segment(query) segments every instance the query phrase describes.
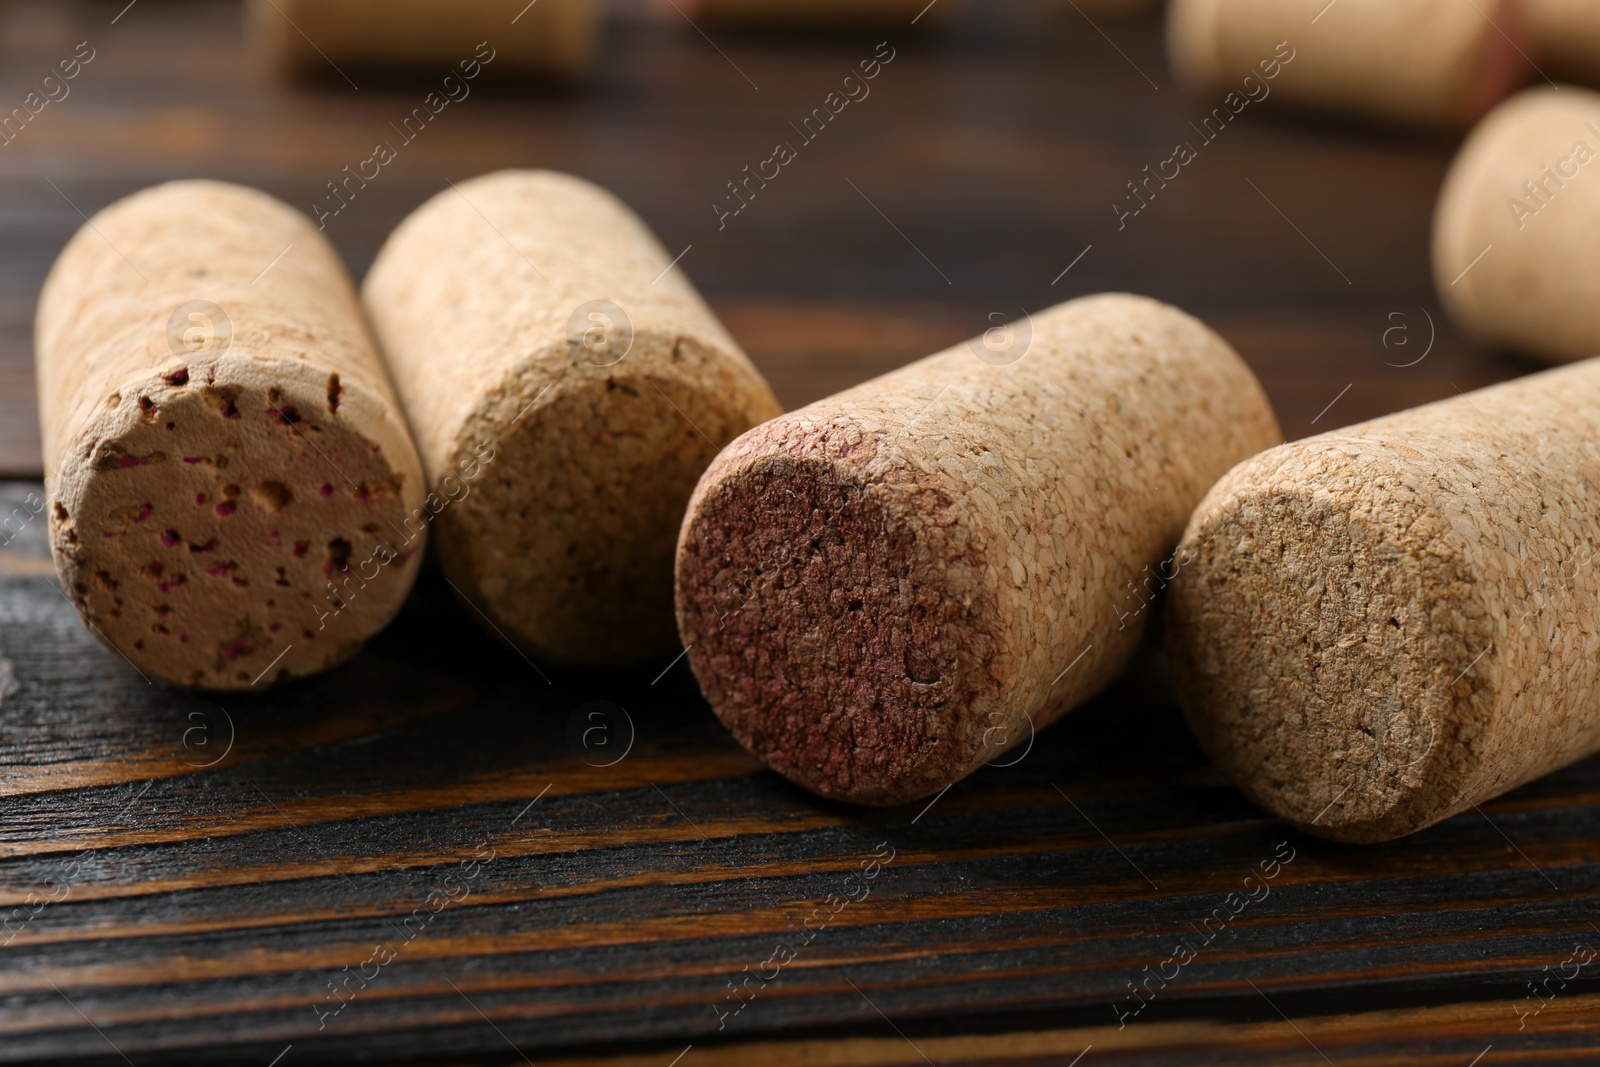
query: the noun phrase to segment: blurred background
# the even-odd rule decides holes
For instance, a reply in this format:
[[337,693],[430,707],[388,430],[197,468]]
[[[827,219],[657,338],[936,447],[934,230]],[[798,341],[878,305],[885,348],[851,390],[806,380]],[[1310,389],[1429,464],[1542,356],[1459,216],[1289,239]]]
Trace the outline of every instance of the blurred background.
[[[225,0],[14,0],[0,7],[0,116],[11,114],[0,149],[0,477],[38,478],[40,467],[31,367],[31,312],[50,262],[88,215],[140,187],[176,177],[211,177],[257,186],[308,213],[339,205],[324,227],[359,282],[391,227],[447,183],[508,166],[568,170],[613,190],[645,219],[771,381],[785,406],[795,407],[975,335],[994,323],[1089,292],[1127,289],[1171,302],[1208,321],[1241,351],[1264,382],[1291,438],[1467,391],[1534,367],[1468,346],[1443,321],[1428,272],[1429,227],[1437,189],[1458,141],[1455,136],[1312,119],[1253,105],[1208,144],[1194,130],[1217,100],[1184,95],[1165,60],[1159,7],[1118,16],[1074,0],[938,0],[919,18],[876,27],[754,28],[683,1],[606,0],[591,70],[576,79],[529,78],[493,62],[407,142],[398,128],[451,71],[448,62],[396,74],[318,53],[290,71],[255,38],[242,4]],[[797,128],[863,61],[893,52],[892,62],[810,142]],[[1185,140],[1200,153],[1134,217],[1131,188]],[[798,155],[737,214],[729,183],[743,180],[784,142]],[[395,145],[395,157],[341,200],[330,190],[371,158],[378,142]],[[73,80],[40,85],[86,42],[93,55]],[[292,29],[294,4],[265,2]]]

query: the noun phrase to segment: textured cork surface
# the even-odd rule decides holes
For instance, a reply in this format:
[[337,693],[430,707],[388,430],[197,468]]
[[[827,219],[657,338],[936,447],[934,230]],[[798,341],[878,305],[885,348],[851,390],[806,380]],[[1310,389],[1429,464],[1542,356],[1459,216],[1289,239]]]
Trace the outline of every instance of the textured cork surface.
[[1436,284],[1444,305],[1459,326],[1488,343],[1512,347],[1552,362],[1567,362],[1600,354],[1600,264],[1593,252],[1600,235],[1600,94],[1570,87],[1527,89],[1493,111],[1468,138],[1447,175],[1435,215],[1433,259]]
[[743,436],[719,456],[697,487],[678,545],[678,616],[689,660],[713,709],[741,742],[780,773],[823,796],[888,805],[935,793],[1026,738],[1104,686],[1128,661],[1148,620],[1146,588],[1200,496],[1232,463],[1280,440],[1275,419],[1254,377],[1228,345],[1195,319],[1145,297],[1109,295],[1074,301],[772,421]]
[[413,581],[422,534],[405,541],[395,530],[423,500],[419,461],[341,263],[305,217],[259,191],[213,182],[178,182],[146,190],[109,207],[81,229],[64,249],[45,283],[37,314],[36,347],[52,548],[63,586],[91,628],[148,676],[205,688],[233,689],[309,674],[343,660],[392,617]]
[[[424,70],[448,74],[461,61],[492,59],[493,69],[566,79],[581,76],[591,67],[598,45],[598,15],[592,0],[450,0],[449,4],[434,0],[249,0],[246,22],[258,48],[289,70],[327,72],[330,64],[353,70]],[[479,44],[486,44],[490,52],[479,52]]]
[[590,666],[643,659],[677,648],[672,613],[672,562],[676,533],[695,482],[722,445],[781,410],[764,382],[644,225],[611,194],[573,177],[547,172],[502,172],[458,184],[422,206],[392,234],[365,283],[364,295],[435,488],[473,456],[489,457],[475,481],[456,492],[437,523],[437,544],[446,573],[474,612],[488,616],[491,628],[533,655]]
[[1209,96],[1241,91],[1241,82],[1285,42],[1294,55],[1271,84],[1271,94],[1284,103],[1329,113],[1425,127],[1465,128],[1528,77],[1528,68],[1515,43],[1522,35],[1513,0],[1338,0],[1333,4],[1298,0],[1173,0],[1168,11],[1168,52],[1176,76],[1192,91]]
[[1258,804],[1313,833],[1349,841],[1378,841],[1413,832],[1600,748],[1600,583],[1594,559],[1600,526],[1600,362],[1589,361],[1273,449],[1238,466],[1209,493],[1186,530],[1169,607],[1167,637],[1180,696],[1199,739],[1218,765]]
[[1577,80],[1591,85],[1600,84],[1600,5],[1590,0],[1517,0],[1535,61],[1552,78]]
[[[838,27],[876,27],[887,28],[934,25],[958,15],[972,0],[847,0],[652,0],[652,6],[662,15],[677,20],[680,11],[700,20],[719,25]],[[1076,0],[1076,4],[1061,0],[1051,0],[1063,16],[1081,20],[1081,15],[1116,18],[1130,16],[1154,8],[1159,0]]]

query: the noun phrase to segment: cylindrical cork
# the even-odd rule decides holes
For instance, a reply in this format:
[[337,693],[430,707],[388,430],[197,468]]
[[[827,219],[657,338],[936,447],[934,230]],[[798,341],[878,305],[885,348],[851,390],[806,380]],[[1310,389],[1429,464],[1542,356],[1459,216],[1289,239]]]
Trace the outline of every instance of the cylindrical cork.
[[1496,109],[1470,136],[1448,173],[1434,219],[1434,274],[1440,298],[1458,325],[1485,342],[1513,347],[1550,361],[1567,362],[1600,354],[1600,261],[1594,256],[1600,224],[1600,94],[1570,87],[1529,89]]
[[952,16],[967,0],[938,0],[930,5],[929,0],[674,0],[652,0],[656,10],[664,17],[679,18],[686,15],[695,20],[727,26],[770,27],[873,27],[882,28],[930,25]]
[[1273,449],[1238,466],[1207,495],[1185,532],[1169,603],[1167,637],[1181,701],[1202,744],[1220,768],[1255,802],[1311,833],[1346,841],[1379,841],[1414,832],[1600,748],[1600,574],[1594,564],[1600,524],[1600,362],[1589,361]]
[[436,541],[445,572],[467,604],[493,631],[532,655],[593,667],[645,659],[677,648],[672,613],[672,561],[676,533],[694,483],[719,450],[740,433],[781,411],[766,384],[643,223],[613,196],[591,184],[559,173],[507,171],[478,178],[442,192],[406,219],[386,243],[365,283],[364,297],[414,430],[431,485],[470,455],[487,448],[485,476],[437,520]]
[[[449,0],[248,0],[247,25],[256,45],[278,65],[293,71],[348,76],[347,72],[378,70],[436,71],[460,84],[475,78],[482,69],[561,79],[578,78],[591,68],[598,46],[598,17],[592,0]],[[441,86],[442,97],[454,98],[449,84]]]
[[314,673],[346,658],[393,616],[413,582],[423,539],[422,521],[405,524],[424,504],[420,462],[338,255],[303,216],[262,192],[221,183],[190,180],[147,189],[100,212],[68,243],[43,286],[36,326],[36,352],[52,548],[63,587],[93,630],[149,677],[210,689],[246,688]]
[[1133,655],[1149,617],[1147,589],[1201,494],[1233,463],[1281,439],[1268,401],[1241,358],[1202,323],[1166,305],[1133,295],[1103,295],[1067,303],[768,423],[743,436],[717,458],[696,489],[678,544],[678,619],[690,662],[714,711],[740,742],[783,775],[818,794],[859,803],[891,805],[935,793],[1020,742],[1102,688]]
[[1168,51],[1175,74],[1191,91],[1216,98],[1208,127],[1222,128],[1250,103],[1273,98],[1303,108],[1367,119],[1430,127],[1465,128],[1532,74],[1514,42],[1520,34],[1514,0],[1337,0],[1333,3],[1278,0],[1172,0],[1168,15]]
[[1518,0],[1532,47],[1531,52],[1541,71],[1549,77],[1570,79],[1592,85],[1600,85],[1600,5],[1591,0]]

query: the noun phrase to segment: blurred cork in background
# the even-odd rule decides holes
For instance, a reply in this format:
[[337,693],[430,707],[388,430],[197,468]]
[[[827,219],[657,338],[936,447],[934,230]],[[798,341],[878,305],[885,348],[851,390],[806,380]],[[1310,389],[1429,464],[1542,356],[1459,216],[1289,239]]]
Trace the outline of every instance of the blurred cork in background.
[[1282,48],[1294,56],[1274,85],[1274,95],[1284,104],[1332,115],[1444,130],[1464,129],[1529,77],[1514,0],[1340,0],[1331,4],[1260,0],[1172,0],[1168,12],[1168,51],[1174,74],[1187,89],[1200,95],[1220,95],[1234,89],[1265,60],[1283,60]]
[[1567,362],[1600,354],[1600,263],[1594,250],[1600,241],[1600,93],[1570,87],[1529,89],[1500,106],[1473,131],[1450,168],[1436,209],[1433,238],[1434,276],[1440,299],[1458,325],[1484,343],[1511,348],[1550,362]]
[[599,12],[594,0],[452,0],[447,4],[432,0],[247,0],[247,27],[256,48],[282,69],[293,73],[322,72],[330,65],[341,71],[449,70],[464,60],[483,60],[490,54],[496,71],[559,80],[576,80],[591,70],[599,45]]

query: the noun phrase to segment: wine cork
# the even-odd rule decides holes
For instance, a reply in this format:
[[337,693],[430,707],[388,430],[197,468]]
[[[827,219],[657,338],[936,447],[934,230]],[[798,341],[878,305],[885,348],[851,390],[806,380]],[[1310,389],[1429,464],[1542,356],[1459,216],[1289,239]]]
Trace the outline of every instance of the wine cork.
[[36,354],[52,550],[63,587],[92,630],[149,677],[210,689],[240,689],[309,674],[343,661],[394,615],[413,581],[426,524],[414,521],[409,539],[398,533],[424,502],[420,463],[343,266],[306,217],[261,192],[222,183],[186,180],[145,190],[104,209],[70,240],[47,278],[37,311]]
[[[378,70],[436,72],[461,84],[474,78],[483,67],[524,75],[574,79],[589,71],[597,52],[599,27],[593,0],[464,0],[249,0],[246,23],[256,44],[275,64],[294,72],[354,72]],[[446,83],[442,91],[449,97],[453,87]]]
[[1600,521],[1600,362],[1589,361],[1273,449],[1238,466],[1210,492],[1188,525],[1169,602],[1167,636],[1175,679],[1190,723],[1213,761],[1256,803],[1311,833],[1346,841],[1375,842],[1414,832],[1600,748],[1600,580],[1594,564]]
[[1520,22],[1515,18],[1514,0],[1308,0],[1173,0],[1168,13],[1168,51],[1175,75],[1189,90],[1218,98],[1214,118],[1223,128],[1243,106],[1230,100],[1275,96],[1285,103],[1334,114],[1426,127],[1465,128],[1520,84],[1531,73],[1515,42]]
[[780,410],[768,387],[642,222],[610,194],[576,178],[556,173],[507,171],[474,179],[441,193],[406,219],[385,244],[365,284],[364,297],[415,432],[431,485],[487,446],[489,461],[470,494],[440,515],[435,537],[444,571],[475,616],[526,653],[556,661],[593,666],[641,660],[677,649],[672,612],[672,559],[677,530],[695,481],[724,444]]
[[1600,84],[1600,7],[1591,0],[1519,0],[1527,35],[1532,44],[1532,54],[1542,72],[1551,77],[1569,79],[1592,85]]
[[1129,661],[1150,614],[1133,593],[1175,543],[1194,503],[1232,463],[1281,439],[1270,406],[1251,372],[1229,346],[1197,320],[1148,298],[1116,294],[1074,300],[775,420],[742,436],[716,459],[697,487],[680,537],[677,576],[679,624],[692,668],[716,714],[740,742],[778,772],[822,796],[866,804],[899,804],[936,792],[1017,744],[1099,690]]
[[676,0],[676,11],[673,0],[652,0],[662,17],[679,18],[681,13],[697,21],[726,26],[771,27],[907,27],[933,24],[952,16],[966,0],[886,0]]
[[1593,298],[1600,276],[1592,251],[1600,230],[1600,94],[1570,87],[1529,89],[1501,105],[1474,130],[1450,168],[1435,212],[1433,244],[1434,273],[1441,300],[1457,325],[1483,342],[1515,348],[1551,362],[1568,362],[1600,354],[1600,307]]

